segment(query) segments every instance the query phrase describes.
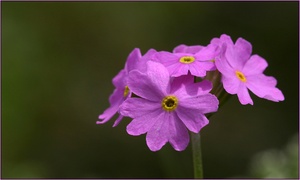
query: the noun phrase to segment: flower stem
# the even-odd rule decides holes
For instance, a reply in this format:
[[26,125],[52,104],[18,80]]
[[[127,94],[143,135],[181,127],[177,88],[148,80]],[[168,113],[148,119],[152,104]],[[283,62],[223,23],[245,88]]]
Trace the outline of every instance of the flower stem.
[[203,178],[203,172],[202,159],[200,137],[200,131],[199,133],[195,133],[191,132],[192,150],[193,156],[194,174],[194,179]]

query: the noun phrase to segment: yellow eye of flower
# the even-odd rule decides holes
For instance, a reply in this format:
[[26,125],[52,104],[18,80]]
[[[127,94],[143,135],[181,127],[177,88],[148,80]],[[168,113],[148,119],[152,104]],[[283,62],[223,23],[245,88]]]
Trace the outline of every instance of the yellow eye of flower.
[[236,73],[236,75],[240,81],[245,82],[247,81],[246,78],[242,72],[238,71],[234,72]]
[[178,101],[177,97],[176,97],[172,95],[164,97],[164,99],[162,101],[162,108],[166,111],[170,112],[176,109],[178,105]]
[[195,58],[192,56],[184,56],[182,57],[181,57],[179,61],[182,63],[187,64],[191,63],[195,61]]
[[125,86],[124,93],[123,94],[125,98],[128,94],[129,92],[129,90],[128,86]]

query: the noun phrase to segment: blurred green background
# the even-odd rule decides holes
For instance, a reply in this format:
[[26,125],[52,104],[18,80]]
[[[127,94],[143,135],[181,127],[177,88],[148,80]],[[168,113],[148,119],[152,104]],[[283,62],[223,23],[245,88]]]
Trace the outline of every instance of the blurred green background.
[[[253,96],[254,105],[241,106],[235,95],[210,120],[210,124],[201,131],[202,139],[202,151],[205,178],[256,177],[298,177],[298,94],[299,90],[298,67],[298,2],[111,2],[2,2],[2,178],[180,178],[193,178],[191,146],[182,152],[175,152],[168,143],[160,152],[152,152],[147,148],[144,135],[136,137],[129,136],[125,129],[130,119],[124,119],[119,126],[112,128],[113,120],[103,125],[96,125],[97,118],[109,105],[108,98],[113,90],[111,80],[123,67],[128,54],[137,46],[144,53],[151,48],[170,51],[179,44],[195,45],[196,44],[207,45],[213,37],[218,37],[225,32],[235,40],[240,36],[253,43],[253,54],[258,54],[266,59],[269,65],[264,74],[275,76],[278,81],[278,86],[285,95],[286,100],[279,103],[270,102]],[[275,165],[281,165],[284,160],[285,169]]]

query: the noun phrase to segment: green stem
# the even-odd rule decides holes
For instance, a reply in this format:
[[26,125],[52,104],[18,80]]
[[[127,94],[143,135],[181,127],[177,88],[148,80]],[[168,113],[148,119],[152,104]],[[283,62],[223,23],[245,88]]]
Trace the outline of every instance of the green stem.
[[[197,179],[202,179],[203,177],[203,172],[202,157],[201,150],[200,133],[195,133],[191,132],[192,150],[193,157],[194,173],[194,178]],[[227,101],[230,96],[225,92],[222,84],[221,83],[221,76],[220,72],[216,71],[212,72],[208,72],[207,76],[205,78],[213,83],[213,88],[211,91],[212,94],[216,95],[216,96],[219,100],[220,101],[219,108]],[[209,118],[213,115],[211,112],[210,114],[206,114],[207,118]],[[195,77],[194,76],[194,80],[195,84],[197,82],[197,78]]]
[[195,133],[191,132],[192,150],[193,156],[194,174],[194,178],[203,178],[203,172],[202,159],[200,137],[200,131],[199,133]]

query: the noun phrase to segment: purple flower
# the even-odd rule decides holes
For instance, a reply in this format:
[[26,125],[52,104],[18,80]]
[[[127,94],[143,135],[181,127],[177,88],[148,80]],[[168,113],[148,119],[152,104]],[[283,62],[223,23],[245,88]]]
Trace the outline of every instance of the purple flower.
[[170,75],[173,77],[178,77],[182,75],[187,75],[189,71],[193,75],[199,77],[204,77],[207,71],[215,70],[214,58],[215,58],[218,46],[212,44],[205,47],[197,45],[196,46],[192,46],[180,45],[173,49],[173,53],[168,52],[164,51],[158,52],[156,56],[158,62],[162,63],[169,71]]
[[278,83],[274,77],[264,75],[263,72],[268,65],[266,61],[261,57],[257,55],[251,55],[252,51],[252,47],[250,43],[242,38],[238,39],[234,45],[232,41],[229,36],[224,35],[221,41],[223,49],[221,55],[217,58],[215,63],[217,68],[222,74],[222,82],[225,90],[230,94],[237,94],[239,100],[243,105],[248,104],[253,105],[253,102],[249,94],[248,89],[256,95],[261,98],[267,99],[276,102],[284,100],[284,96],[280,90],[274,86]]
[[[189,142],[189,137],[188,130],[197,133],[209,122],[204,114],[217,111],[218,107],[218,99],[213,95],[208,93],[212,87],[211,83],[208,81],[203,81],[199,83],[193,83],[190,75],[184,76],[178,78],[172,79],[169,74],[168,70],[161,64],[153,61],[147,61],[147,71],[143,73],[136,70],[129,72],[128,85],[132,92],[142,98],[129,98],[120,105],[120,113],[124,116],[128,116],[134,119],[127,127],[127,132],[131,135],[137,136],[146,133],[146,142],[151,151],[159,151],[168,141],[176,151],[183,151],[187,146]],[[137,84],[136,79],[140,79]]]
[[[127,81],[129,72],[134,69],[137,69],[139,60],[141,57],[141,53],[139,49],[135,48],[129,55],[125,64],[125,68],[120,71],[113,79],[112,82],[115,87],[115,89],[109,98],[110,107],[105,110],[99,117],[100,121],[95,122],[98,124],[102,124],[107,122],[119,111],[119,107],[127,98],[131,96],[131,92],[127,85]],[[114,121],[113,127],[117,126],[119,124],[123,117],[122,115],[119,115],[115,122]]]

